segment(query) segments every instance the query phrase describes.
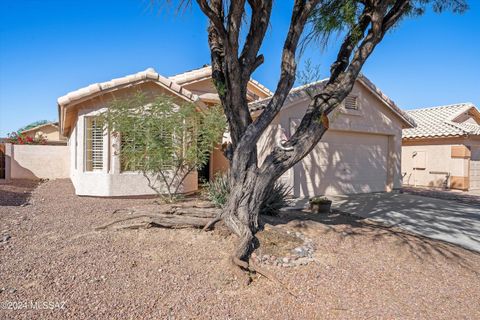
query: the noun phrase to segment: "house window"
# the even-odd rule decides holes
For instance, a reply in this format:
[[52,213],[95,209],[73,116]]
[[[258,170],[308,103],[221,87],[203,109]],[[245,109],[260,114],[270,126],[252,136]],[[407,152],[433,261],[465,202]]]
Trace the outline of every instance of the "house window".
[[344,104],[346,109],[354,110],[358,110],[358,108],[357,97],[352,95],[348,95],[345,99]]
[[[121,139],[120,148],[120,163],[122,172],[131,171],[138,171],[142,166],[144,160],[145,162],[145,157],[141,155],[146,153],[145,152],[146,147],[139,143],[139,140],[134,138],[136,134],[142,134],[142,131],[135,129],[131,134],[125,133],[120,134]],[[125,156],[126,153],[130,156]]]
[[101,125],[96,117],[85,117],[85,165],[86,171],[97,171],[103,169],[103,126]]
[[[183,151],[183,146],[184,142],[178,138],[173,129],[167,129],[160,126],[155,133],[149,132],[139,128],[131,131],[130,133],[126,132],[120,134],[121,138],[120,151],[120,158],[121,172],[135,171],[139,171],[143,168],[160,168],[163,170],[168,170],[174,167],[174,162],[177,157],[176,151]],[[147,134],[155,141],[148,143],[144,138]],[[156,157],[148,157],[148,153],[156,149]]]

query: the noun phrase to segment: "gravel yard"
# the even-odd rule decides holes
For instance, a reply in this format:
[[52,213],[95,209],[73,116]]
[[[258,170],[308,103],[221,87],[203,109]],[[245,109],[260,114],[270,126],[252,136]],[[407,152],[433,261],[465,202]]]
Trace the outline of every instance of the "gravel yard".
[[[396,229],[391,229],[350,216],[336,215],[311,219],[306,213],[290,212],[279,218],[266,220],[275,228],[291,232],[300,232],[314,243],[313,262],[295,267],[261,264],[264,268],[277,277],[296,297],[276,282],[260,277],[247,287],[241,287],[229,267],[228,256],[232,249],[234,238],[218,232],[204,232],[188,229],[107,230],[95,231],[95,227],[112,221],[118,209],[152,204],[153,199],[110,199],[78,197],[73,194],[73,187],[67,179],[42,183],[29,194],[35,185],[28,182],[17,182],[13,185],[0,185],[0,319],[192,319],[196,318],[233,319],[480,319],[480,255],[442,242],[414,236]],[[263,237],[272,243],[276,239]]]

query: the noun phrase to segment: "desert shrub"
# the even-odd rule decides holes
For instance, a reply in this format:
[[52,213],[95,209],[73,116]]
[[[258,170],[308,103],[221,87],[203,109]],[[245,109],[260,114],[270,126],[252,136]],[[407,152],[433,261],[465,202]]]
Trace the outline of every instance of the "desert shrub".
[[[281,182],[276,182],[273,188],[272,192],[270,192],[261,207],[261,214],[274,216],[279,214],[281,208],[287,206],[289,203],[289,194],[292,188]],[[216,207],[223,207],[227,201],[230,192],[229,179],[228,174],[217,174],[213,180],[204,184],[204,194]]]
[[269,192],[267,197],[261,208],[261,212],[262,214],[274,216],[279,214],[281,208],[289,205],[290,202],[289,197],[290,192],[292,188],[282,182],[277,181],[274,186],[272,192]]
[[146,179],[150,188],[156,192],[159,197],[168,202],[178,200],[181,186],[189,174],[206,165],[211,152],[216,144],[220,141],[226,127],[225,117],[219,105],[202,109],[191,103],[180,103],[169,96],[161,95],[151,97],[141,92],[124,99],[116,99],[108,107],[107,111],[100,115],[99,120],[115,137],[119,137],[120,146],[116,152],[120,157],[122,171],[128,171],[141,172]]
[[23,133],[22,133],[13,132],[8,134],[8,138],[6,140],[7,143],[18,144],[45,144],[47,143],[47,139],[43,136],[37,136],[33,137],[33,138]]
[[312,204],[327,204],[332,202],[331,200],[324,196],[317,196],[310,198],[309,201]]
[[204,188],[204,195],[217,207],[222,207],[226,202],[230,192],[228,181],[228,174],[219,174],[217,173],[212,181],[204,183],[205,190]]

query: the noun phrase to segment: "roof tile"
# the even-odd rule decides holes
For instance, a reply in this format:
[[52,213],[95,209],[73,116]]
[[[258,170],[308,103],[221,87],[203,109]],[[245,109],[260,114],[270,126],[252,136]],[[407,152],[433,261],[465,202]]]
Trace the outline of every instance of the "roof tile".
[[462,135],[480,135],[480,125],[469,123],[454,122],[453,120],[463,113],[467,112],[473,108],[478,111],[473,103],[458,103],[460,104],[455,104],[418,109],[410,110],[406,111],[408,115],[414,119],[417,124],[417,128],[404,129],[402,135],[404,139],[431,137],[464,136]]
[[[307,98],[316,94],[318,94],[328,81],[328,79],[325,79],[298,87],[292,89],[285,99],[284,105]],[[380,99],[396,114],[412,127],[415,127],[415,121],[407,113],[402,110],[376,86],[367,78],[363,75],[360,75],[358,79],[368,87],[371,91],[375,92]],[[251,111],[256,111],[264,109],[270,101],[271,97],[270,97],[252,102],[248,105]]]

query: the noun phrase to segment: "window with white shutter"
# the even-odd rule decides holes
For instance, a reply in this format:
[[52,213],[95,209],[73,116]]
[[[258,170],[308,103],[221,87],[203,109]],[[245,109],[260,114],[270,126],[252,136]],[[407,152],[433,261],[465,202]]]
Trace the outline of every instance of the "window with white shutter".
[[357,97],[352,95],[349,95],[345,98],[344,103],[346,109],[354,110],[358,110]]
[[85,117],[85,165],[86,171],[97,171],[103,169],[103,127],[95,117]]

